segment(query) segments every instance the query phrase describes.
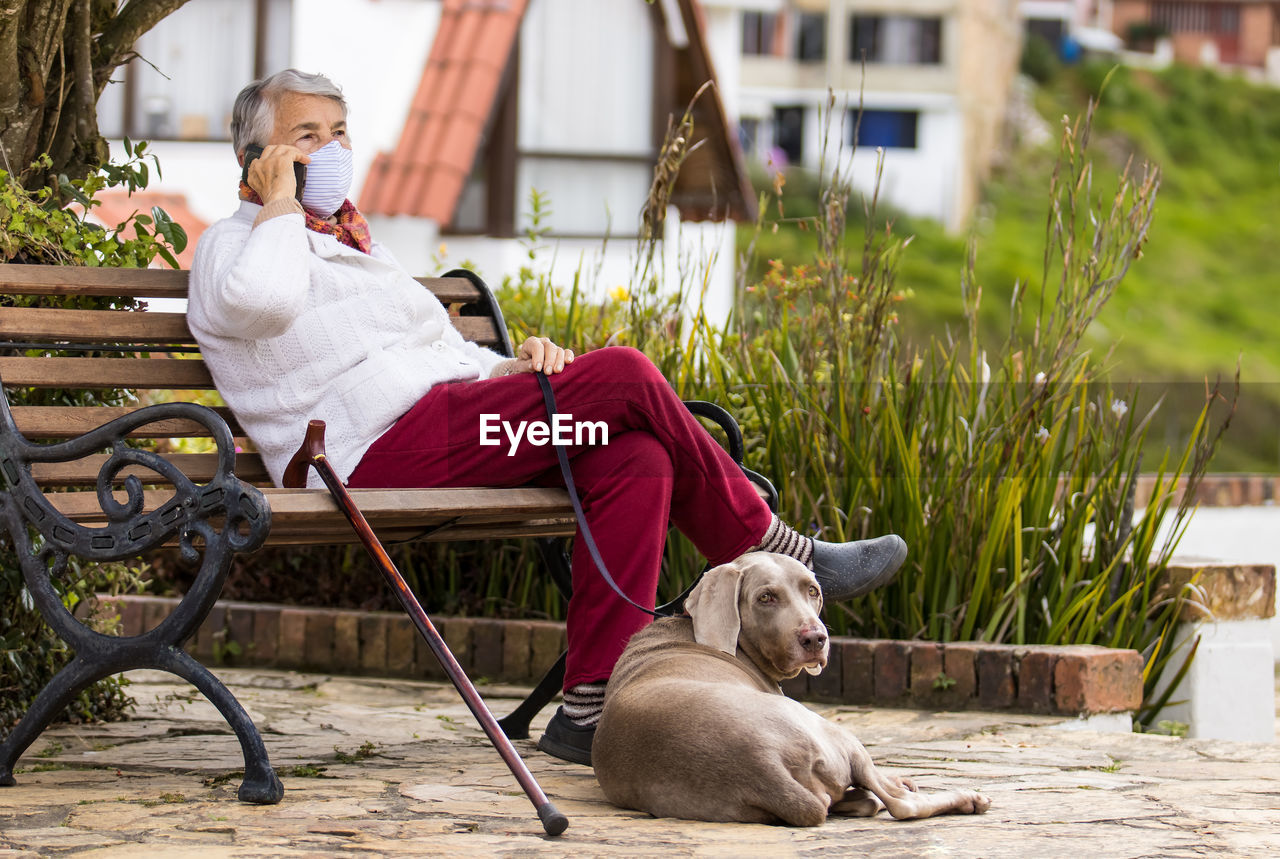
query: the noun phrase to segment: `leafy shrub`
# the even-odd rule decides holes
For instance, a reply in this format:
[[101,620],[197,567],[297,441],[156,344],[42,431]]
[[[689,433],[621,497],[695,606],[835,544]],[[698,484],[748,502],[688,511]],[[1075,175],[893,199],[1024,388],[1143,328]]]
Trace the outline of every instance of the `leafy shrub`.
[[1053,79],[1059,71],[1060,63],[1056,49],[1046,38],[1038,34],[1028,34],[1024,41],[1020,62],[1020,71],[1038,83],[1043,84]]
[[[126,162],[108,166],[82,180],[58,179],[58,187],[27,191],[14,176],[0,170],[0,259],[6,262],[145,268],[157,255],[175,265],[173,254],[186,246],[185,232],[160,209],[152,209],[150,214],[137,213],[110,229],[85,220],[100,190],[123,186],[131,192],[146,186],[149,177],[146,144],[126,141]],[[69,660],[70,654],[35,610],[7,535],[0,533],[0,730],[16,721],[51,677]],[[67,575],[53,582],[68,609],[84,614],[93,612],[94,592],[119,593],[138,584],[137,572],[122,564],[82,565],[71,558]],[[87,689],[65,714],[72,719],[112,718],[120,716],[129,703],[122,678],[109,678]],[[121,405],[132,400],[126,391],[70,391],[28,389],[6,391],[12,405],[35,405],[52,403]],[[84,308],[96,306],[128,307],[133,304],[81,296],[22,298],[24,304]],[[115,619],[107,617],[94,621],[103,632],[112,629]],[[51,161],[45,156],[32,165],[34,170],[47,169]],[[12,304],[16,298],[0,295],[0,302]],[[28,350],[27,355],[56,354]],[[63,204],[77,203],[80,211]]]

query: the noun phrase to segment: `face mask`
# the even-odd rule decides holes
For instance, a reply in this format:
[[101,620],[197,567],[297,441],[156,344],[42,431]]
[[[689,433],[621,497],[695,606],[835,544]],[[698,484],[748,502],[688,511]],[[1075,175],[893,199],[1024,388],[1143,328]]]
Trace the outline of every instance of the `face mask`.
[[352,152],[335,139],[320,149],[310,153],[310,161],[306,166],[306,175],[301,204],[311,212],[321,218],[328,218],[341,207],[349,192],[353,176],[353,165]]

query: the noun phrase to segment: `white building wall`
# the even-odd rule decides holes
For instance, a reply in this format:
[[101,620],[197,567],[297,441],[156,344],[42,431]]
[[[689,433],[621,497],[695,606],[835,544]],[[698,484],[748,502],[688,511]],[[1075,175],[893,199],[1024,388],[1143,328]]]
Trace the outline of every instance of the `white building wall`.
[[[956,179],[963,163],[963,119],[959,108],[953,99],[929,96],[916,99],[909,97],[893,101],[893,109],[919,109],[918,145],[916,149],[885,148],[879,198],[899,210],[911,215],[934,218],[950,225],[959,223],[965,214],[956,210]],[[853,152],[851,182],[856,191],[869,196],[875,191],[878,150],[862,147]],[[842,152],[850,152],[847,144]]]
[[[776,141],[772,127],[775,107],[805,106],[801,169],[835,168],[838,155],[857,192],[869,193],[875,188],[876,150],[865,148],[854,155],[850,169],[846,112],[857,110],[862,85],[860,68],[851,79],[846,53],[850,13],[905,14],[935,14],[943,16],[943,63],[936,65],[891,66],[880,62],[866,68],[867,88],[861,95],[866,109],[919,111],[916,149],[886,149],[880,199],[886,204],[909,214],[936,219],[954,230],[962,226],[968,213],[962,211],[961,184],[967,174],[965,125],[960,93],[956,92],[957,65],[962,46],[957,4],[930,0],[883,0],[879,2],[800,2],[767,4],[748,0],[704,0],[711,29],[709,43],[718,72],[726,79],[745,81],[733,102],[735,123],[744,117],[759,120],[756,160],[764,161]],[[786,7],[827,10],[827,56],[821,80],[814,79],[815,67],[779,57],[741,56],[741,12],[776,10]],[[829,87],[833,87],[837,106],[829,124],[825,116]],[[1072,0],[1042,4],[1071,12],[1078,4]],[[823,148],[824,129],[830,127],[827,146]]]
[[[414,272],[442,272],[459,267],[471,268],[495,290],[525,268],[564,290],[565,298],[576,281],[583,300],[605,302],[616,288],[630,288],[636,280],[640,259],[636,239],[616,237],[607,244],[598,239],[544,238],[531,246],[528,240],[500,240],[477,236],[441,236],[431,220],[402,217],[372,217],[370,222],[375,235],[390,246],[403,266]],[[723,324],[732,310],[736,267],[734,223],[684,223],[675,207],[669,208],[659,261],[659,277],[666,295],[682,290],[686,296],[685,314],[693,313],[701,300],[704,313],[713,324]]]

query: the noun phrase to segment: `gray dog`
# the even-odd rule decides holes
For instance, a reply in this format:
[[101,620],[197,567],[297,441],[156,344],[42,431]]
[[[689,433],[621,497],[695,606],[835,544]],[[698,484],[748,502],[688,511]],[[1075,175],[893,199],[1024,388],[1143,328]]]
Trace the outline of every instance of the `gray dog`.
[[815,826],[832,814],[872,816],[884,806],[895,819],[922,818],[944,813],[982,813],[990,806],[987,798],[967,790],[922,795],[908,779],[887,776],[876,769],[868,752],[851,733],[781,694],[778,682],[801,671],[818,674],[827,662],[828,638],[819,616],[823,598],[815,577],[803,564],[781,555],[754,553],[709,571],[685,603],[690,617],[659,620],[633,637],[608,683],[604,711],[593,742],[592,759],[597,778],[610,802],[661,817]]

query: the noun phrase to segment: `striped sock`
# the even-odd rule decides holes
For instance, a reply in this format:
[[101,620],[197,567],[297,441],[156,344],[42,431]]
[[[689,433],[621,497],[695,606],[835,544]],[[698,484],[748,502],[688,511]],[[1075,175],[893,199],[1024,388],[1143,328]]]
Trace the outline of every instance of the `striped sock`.
[[784,523],[775,515],[761,542],[751,551],[761,551],[781,554],[794,558],[812,569],[813,540],[799,533]]
[[599,720],[603,709],[606,686],[605,682],[592,684],[579,684],[564,692],[562,709],[566,717],[575,724],[585,727],[594,726]]

